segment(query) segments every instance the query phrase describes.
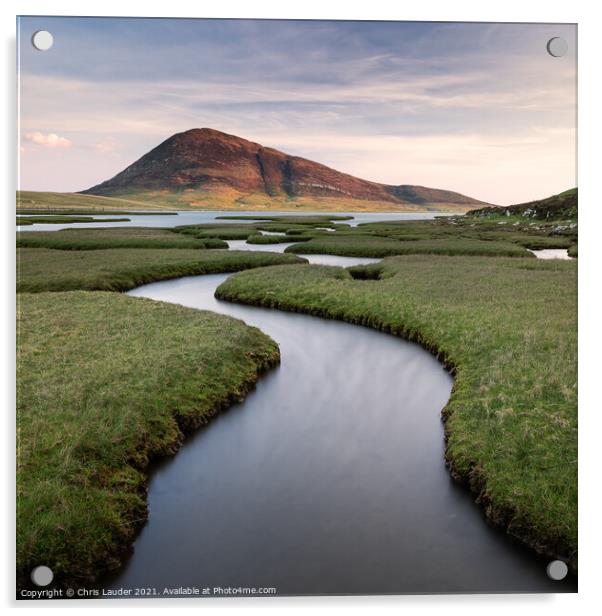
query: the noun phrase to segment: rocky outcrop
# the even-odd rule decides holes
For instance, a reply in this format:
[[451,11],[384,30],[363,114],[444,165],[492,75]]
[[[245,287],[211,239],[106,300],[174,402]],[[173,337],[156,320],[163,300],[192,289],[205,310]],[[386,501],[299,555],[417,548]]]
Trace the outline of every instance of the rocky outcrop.
[[526,219],[549,220],[577,220],[578,214],[578,190],[575,188],[564,192],[541,200],[504,207],[494,206],[469,211],[466,216],[471,216],[483,218],[505,216],[519,216]]

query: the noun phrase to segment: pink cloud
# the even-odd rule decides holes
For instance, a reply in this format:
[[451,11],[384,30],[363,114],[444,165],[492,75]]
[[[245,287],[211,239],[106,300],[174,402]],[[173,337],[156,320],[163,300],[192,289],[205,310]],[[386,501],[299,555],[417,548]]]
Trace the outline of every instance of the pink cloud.
[[60,136],[54,133],[45,134],[40,132],[29,132],[25,134],[25,139],[42,146],[52,148],[66,148],[71,147],[72,143],[69,139]]
[[95,149],[99,152],[104,154],[113,152],[121,147],[115,138],[111,137],[105,137],[100,141],[95,144]]

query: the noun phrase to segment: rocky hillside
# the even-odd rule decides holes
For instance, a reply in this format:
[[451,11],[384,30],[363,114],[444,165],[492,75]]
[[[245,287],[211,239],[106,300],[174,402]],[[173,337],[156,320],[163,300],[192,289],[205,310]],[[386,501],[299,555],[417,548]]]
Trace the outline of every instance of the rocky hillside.
[[466,216],[485,217],[514,216],[540,220],[576,220],[578,216],[578,192],[576,187],[554,196],[543,199],[526,203],[513,205],[505,207],[492,206],[469,211]]

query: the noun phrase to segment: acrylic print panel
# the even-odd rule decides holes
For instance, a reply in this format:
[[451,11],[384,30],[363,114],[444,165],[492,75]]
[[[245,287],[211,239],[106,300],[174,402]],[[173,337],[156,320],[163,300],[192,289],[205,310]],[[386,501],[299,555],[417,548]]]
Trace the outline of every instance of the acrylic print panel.
[[18,408],[17,597],[22,598],[184,597],[417,593],[576,592],[577,583],[576,299],[577,201],[575,158],[576,24],[446,23],[22,17],[18,19],[20,177],[17,197],[18,303]]

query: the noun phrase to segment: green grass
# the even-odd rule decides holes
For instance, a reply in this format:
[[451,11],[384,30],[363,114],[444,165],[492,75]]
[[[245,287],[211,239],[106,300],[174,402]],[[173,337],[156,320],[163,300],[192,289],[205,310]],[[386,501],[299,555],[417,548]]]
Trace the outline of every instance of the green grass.
[[278,345],[258,330],[229,317],[115,293],[73,292],[18,295],[17,480],[17,569],[22,583],[34,565],[49,565],[60,585],[85,585],[109,567],[117,565],[146,516],[145,491],[146,469],[151,458],[172,453],[178,448],[184,431],[192,430],[248,392],[261,372],[279,361]]
[[161,206],[152,202],[147,202],[143,200],[87,195],[76,193],[65,193],[30,191],[17,191],[16,196],[17,213],[24,211],[28,212],[51,213],[56,210],[83,211],[96,213],[105,212],[112,213],[113,210],[118,210],[120,214],[130,209],[137,210],[162,210]]
[[567,237],[547,237],[536,236],[532,237],[527,237],[517,240],[517,243],[531,250],[552,249],[558,249],[569,248],[572,244],[572,240]]
[[289,211],[294,212],[386,212],[394,211],[415,212],[433,211],[459,213],[469,210],[470,206],[441,202],[417,204],[413,203],[395,204],[390,202],[372,201],[334,197],[269,197],[264,192],[244,194],[234,189],[215,191],[200,188],[175,191],[161,190],[124,190],[109,197],[87,194],[26,191],[17,191],[17,208],[30,210],[79,209],[106,211],[113,209],[128,210],[229,210],[237,215],[242,210],[269,212]]
[[315,239],[301,247],[290,247],[287,251],[300,253],[323,252],[348,256],[362,256],[383,257],[398,254],[436,254],[490,256],[529,256],[525,248],[536,250],[544,248],[567,248],[577,241],[577,225],[573,222],[519,220],[497,220],[463,217],[445,217],[426,221],[395,221],[361,224],[356,227],[334,225],[335,232],[324,232],[311,229],[303,233]]
[[335,233],[330,234],[299,244],[295,244],[286,248],[284,252],[300,254],[329,254],[342,256],[373,257],[377,258],[395,255],[424,254],[488,256],[533,257],[528,251],[521,247],[510,243],[461,238],[453,239],[421,240],[413,240],[399,241],[391,238],[370,236],[352,235],[339,235]]
[[[29,209],[20,207],[18,210],[18,214],[23,215],[46,215],[69,216],[74,215],[78,216],[85,215],[99,215],[101,211],[97,210],[73,209],[59,208],[53,209],[49,208],[39,209]],[[133,211],[129,210],[121,211],[111,209],[109,214],[113,215],[142,216],[150,215],[157,216],[178,216],[177,212],[153,211]]]
[[[262,268],[231,277],[217,292],[226,299],[312,313],[375,327],[418,341],[441,356],[457,377],[446,412],[447,456],[453,472],[478,492],[490,518],[548,555],[576,561],[576,262],[538,261],[525,248],[567,247],[576,254],[577,228],[571,223],[452,218],[349,226],[332,222],[337,218],[264,216],[251,224],[186,225],[172,229],[132,228],[84,229],[18,234],[18,291],[21,315],[19,338],[19,564],[25,572],[35,562],[54,563],[55,572],[75,571],[80,583],[119,559],[119,548],[128,546],[145,511],[142,483],[149,456],[172,450],[179,440],[179,427],[192,427],[222,406],[251,383],[265,360],[244,355],[247,339],[252,351],[270,344],[260,333],[212,314],[211,337],[201,326],[209,317],[204,313],[99,291],[124,291],[154,280]],[[351,270],[300,265],[304,260],[289,252],[368,256],[405,255]],[[200,249],[224,245],[223,239],[250,239],[251,243],[297,242],[286,254]],[[260,235],[261,230],[286,232],[287,238]],[[236,346],[238,363],[229,365]],[[335,228],[331,233],[314,227]]]
[[247,220],[255,222],[219,224],[220,223],[177,226],[173,229],[175,232],[189,235],[196,238],[215,237],[225,240],[236,240],[245,239],[259,234],[259,231],[267,231],[284,233],[307,234],[321,234],[323,231],[315,231],[313,227],[328,227],[334,228],[338,226],[328,221],[332,218],[346,219],[348,217],[328,217],[258,216],[254,218],[249,216],[221,216],[217,219]]
[[128,290],[145,283],[184,276],[237,271],[244,269],[269,265],[304,262],[298,256],[275,253],[212,250],[170,249],[116,249],[77,251],[69,251],[40,248],[19,248],[17,254],[17,290],[23,292],[63,291],[76,290],[102,290],[121,291]]
[[266,223],[257,224],[256,226],[258,230],[289,234],[306,234],[323,233],[323,231],[316,231],[314,227],[334,227],[334,223],[320,222],[316,222],[307,224],[287,222],[264,222]]
[[247,239],[247,243],[260,245],[265,244],[265,245],[274,244],[296,242],[309,240],[312,238],[309,236],[305,237],[299,236],[281,235],[283,236],[265,235],[250,235]]
[[531,240],[546,238],[577,237],[577,224],[573,221],[567,221],[563,222],[503,217],[498,220],[489,218],[451,217],[445,217],[427,221],[405,221],[361,224],[356,227],[355,232],[365,232],[397,239],[426,239],[465,238],[489,240],[496,240],[520,243],[526,239]]
[[566,559],[575,570],[577,559],[577,347],[576,262],[529,259],[422,256],[391,257],[380,264],[353,268],[352,273],[343,269],[320,266],[267,268],[233,275],[217,289],[218,298],[313,314],[370,326],[416,341],[437,354],[455,374],[454,390],[445,410],[447,443],[446,455],[455,476],[467,482],[479,496],[488,516],[511,534],[549,556]]
[[46,248],[68,250],[89,250],[119,248],[179,248],[184,249],[227,248],[227,243],[214,237],[199,239],[173,232],[169,229],[142,227],[116,227],[112,228],[74,229],[45,232],[20,232],[17,237],[17,247]]
[[579,245],[575,244],[569,247],[567,252],[570,257],[577,258],[578,256],[578,246]]
[[257,226],[248,224],[243,225],[231,224],[202,224],[198,225],[189,225],[174,227],[173,232],[200,239],[204,239],[209,237],[216,238],[223,240],[235,240],[246,239],[250,236],[257,233]]
[[130,218],[119,218],[99,219],[89,216],[46,215],[44,216],[20,216],[16,217],[16,225],[47,224],[60,224],[83,223],[87,223],[100,222],[104,223],[109,222],[128,222]]

